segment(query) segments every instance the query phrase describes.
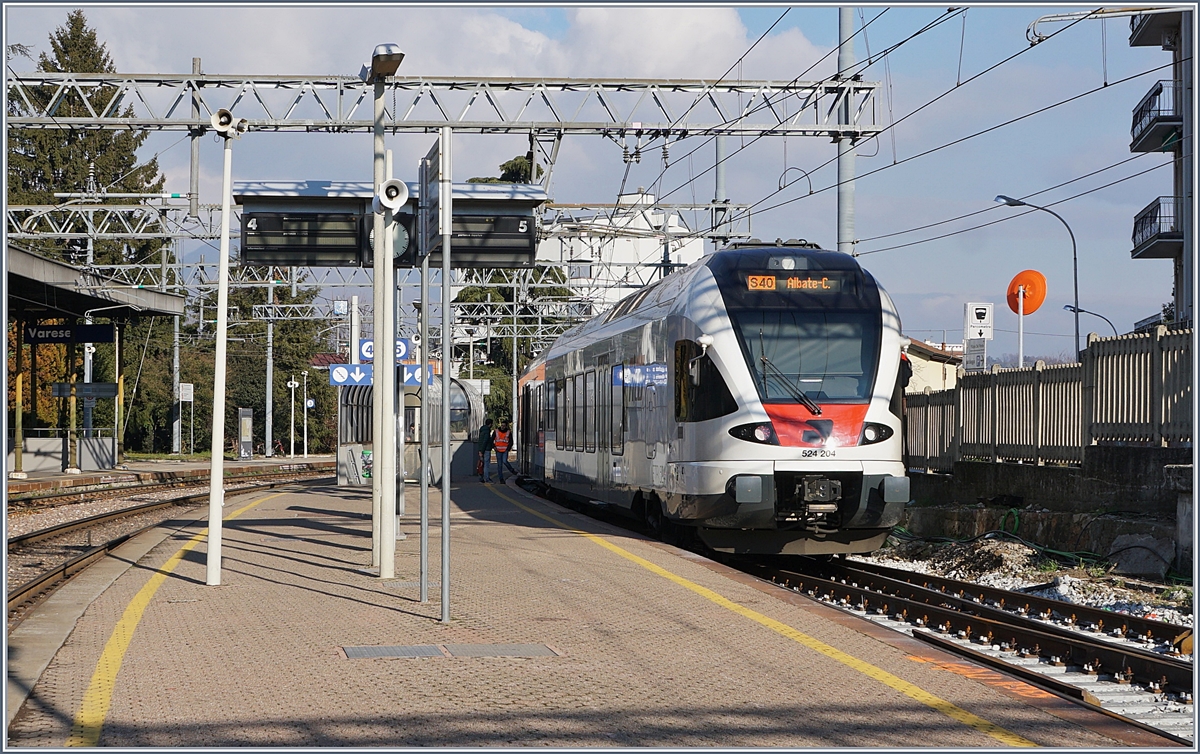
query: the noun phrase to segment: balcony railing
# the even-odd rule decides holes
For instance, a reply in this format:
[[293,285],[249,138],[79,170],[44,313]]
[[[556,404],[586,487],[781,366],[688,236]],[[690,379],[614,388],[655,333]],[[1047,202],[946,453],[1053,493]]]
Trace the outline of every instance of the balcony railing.
[[1180,222],[1182,211],[1182,201],[1176,197],[1160,197],[1152,202],[1135,217],[1132,239],[1135,249],[1155,237],[1166,234],[1182,234],[1182,229]]
[[1182,115],[1179,91],[1173,80],[1163,80],[1156,83],[1144,97],[1133,111],[1131,134],[1133,141],[1137,142],[1152,126],[1161,121],[1169,121],[1171,125],[1182,125]]

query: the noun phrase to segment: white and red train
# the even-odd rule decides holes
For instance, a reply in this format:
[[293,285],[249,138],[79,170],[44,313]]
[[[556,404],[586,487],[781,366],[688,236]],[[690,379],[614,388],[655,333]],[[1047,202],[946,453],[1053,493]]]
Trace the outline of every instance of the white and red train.
[[910,497],[902,459],[903,338],[896,308],[879,283],[850,256],[797,241],[769,244],[753,241],[718,251],[624,299],[609,311],[569,331],[530,364],[520,380],[519,462],[523,473],[561,496],[622,510],[659,530],[672,525],[692,527],[707,547],[729,553],[813,555],[868,552],[880,547]]

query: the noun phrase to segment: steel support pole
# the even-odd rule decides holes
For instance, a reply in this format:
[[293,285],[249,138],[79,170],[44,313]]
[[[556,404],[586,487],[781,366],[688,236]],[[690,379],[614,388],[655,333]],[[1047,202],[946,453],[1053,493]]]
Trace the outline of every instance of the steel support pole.
[[[854,231],[855,209],[854,205],[855,155],[855,141],[852,137],[844,135],[837,140],[838,156],[837,164],[838,178],[837,201],[837,250],[844,253],[854,255]],[[844,80],[851,75],[850,69],[855,65],[854,38],[854,8],[842,7],[839,12],[838,76]],[[839,109],[838,122],[844,127],[849,126],[851,121],[851,103],[848,95]]]
[[1194,318],[1195,295],[1194,208],[1194,111],[1195,103],[1193,66],[1195,41],[1193,31],[1194,10],[1187,10],[1182,13],[1181,34],[1181,50],[1175,54],[1182,57],[1181,76],[1182,97],[1178,100],[1182,105],[1182,136],[1180,140],[1181,178],[1175,195],[1179,197],[1177,205],[1182,227],[1181,284],[1176,292],[1175,305],[1175,322],[1192,322]]
[[[191,129],[190,136],[191,155],[190,164],[189,202],[189,215],[197,218],[199,209],[199,158],[200,138],[203,133],[203,128]],[[193,120],[199,120],[201,115],[201,106],[198,92],[194,91],[192,97],[192,114]],[[192,59],[192,75],[199,75],[201,71],[201,58],[196,57]]]
[[182,454],[181,424],[182,420],[182,404],[180,397],[180,317],[176,314],[173,318],[173,350],[172,373],[174,404],[174,410],[172,420],[172,454]]
[[[382,269],[383,261],[380,246],[383,232],[381,215],[373,214],[373,244],[373,339],[377,349],[374,360],[375,370],[372,389],[372,565],[379,568],[381,562],[380,529],[382,490],[381,462],[383,439],[383,426],[382,411],[384,403],[381,377],[384,370],[379,354],[385,346],[382,332],[381,321],[386,311],[383,300],[385,284]],[[383,80],[376,80],[374,86],[374,132],[373,192],[377,195],[383,182],[384,168],[384,132],[383,128],[385,87]]]
[[25,322],[23,315],[19,314],[16,318],[15,351],[15,401],[14,424],[14,470],[8,477],[18,479],[27,478],[27,474],[23,471],[23,415],[24,411],[23,390],[24,371],[23,356],[23,330]]
[[290,434],[289,459],[294,459],[295,443],[295,392],[296,382],[292,374],[287,385],[290,390]]
[[[373,535],[378,539],[380,579],[389,579],[395,576],[396,435],[394,406],[395,396],[394,322],[392,313],[394,298],[392,249],[388,241],[392,218],[389,210],[374,215],[374,335],[376,344],[373,397],[379,421],[373,431],[373,492],[378,501],[374,511]],[[374,194],[378,196],[386,173],[386,157],[383,128],[385,87],[383,77],[376,76],[375,85],[374,170]]]
[[[429,486],[430,482],[429,467],[429,433],[432,423],[428,413],[430,404],[429,397],[430,386],[428,373],[429,361],[429,286],[429,256],[426,252],[422,258],[420,287],[421,307],[418,313],[418,321],[420,364],[419,374],[421,399],[419,428],[420,434],[419,472],[420,486],[420,601],[426,604],[429,600]],[[427,200],[421,196],[421,201]]]
[[[264,453],[267,458],[274,456],[273,445],[273,384],[274,362],[273,354],[274,326],[274,319],[268,319],[267,326],[266,355],[266,374],[265,378],[266,392],[265,400]],[[267,300],[269,304],[275,304],[274,285],[268,288]]]
[[442,293],[441,297],[442,313],[442,445],[441,506],[442,510],[441,533],[442,574],[441,579],[441,621],[448,624],[450,620],[450,462],[450,411],[451,295],[450,274],[451,266],[452,170],[452,129],[443,126],[440,133],[440,151],[442,164],[440,174],[439,206],[442,219],[440,223],[442,234]]
[[231,140],[227,135],[224,140],[221,235],[218,268],[218,294],[216,320],[214,389],[213,396],[208,535],[208,547],[206,567],[206,584],[212,586],[220,585],[223,505],[223,451],[225,420],[226,364],[228,320],[227,316],[229,292],[229,235],[231,208]]
[[1024,311],[1025,289],[1024,285],[1019,285],[1018,290],[1018,368],[1024,368]]
[[308,405],[308,396],[307,391],[308,373],[306,369],[303,375],[303,458],[308,459],[308,421],[307,417]]

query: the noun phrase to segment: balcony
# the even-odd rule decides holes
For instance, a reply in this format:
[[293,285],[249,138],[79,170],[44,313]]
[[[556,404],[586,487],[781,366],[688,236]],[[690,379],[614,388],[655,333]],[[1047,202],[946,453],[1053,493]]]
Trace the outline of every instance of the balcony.
[[1180,254],[1183,246],[1182,217],[1182,201],[1176,197],[1159,197],[1152,202],[1135,217],[1132,237],[1133,249],[1131,256],[1135,259],[1160,258],[1174,258]]
[[1130,151],[1136,153],[1158,151],[1169,151],[1179,144],[1179,135],[1183,125],[1180,89],[1173,80],[1157,81],[1133,111],[1132,119]]
[[1182,12],[1145,13],[1130,17],[1130,38],[1129,43],[1130,47],[1149,46],[1160,46],[1164,49],[1173,49],[1178,40],[1182,19]]

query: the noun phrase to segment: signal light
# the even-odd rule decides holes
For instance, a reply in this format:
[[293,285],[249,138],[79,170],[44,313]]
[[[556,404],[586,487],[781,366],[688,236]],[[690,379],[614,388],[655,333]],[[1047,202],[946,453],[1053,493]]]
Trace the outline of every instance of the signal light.
[[779,445],[779,441],[771,423],[755,423],[740,425],[730,429],[729,434],[738,439],[764,444]]

